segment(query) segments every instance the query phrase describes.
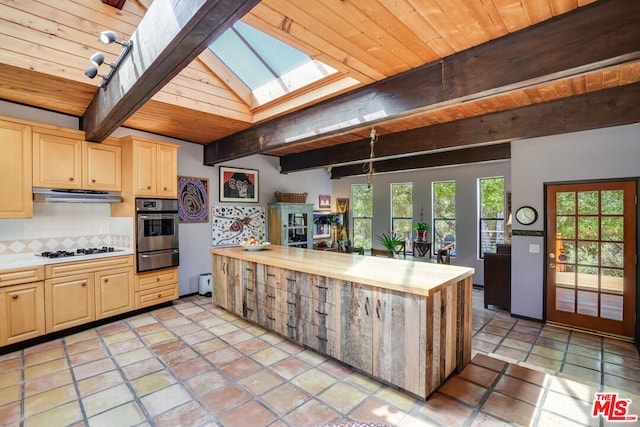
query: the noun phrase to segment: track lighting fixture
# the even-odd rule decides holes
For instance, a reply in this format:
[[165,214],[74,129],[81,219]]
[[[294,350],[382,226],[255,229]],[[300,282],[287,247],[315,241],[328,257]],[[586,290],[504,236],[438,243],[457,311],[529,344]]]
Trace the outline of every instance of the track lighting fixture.
[[[134,43],[131,40],[124,42],[117,40],[117,34],[112,31],[103,31],[100,35],[100,39],[103,43],[108,44],[115,43],[123,46],[123,49],[114,63],[106,62],[104,53],[100,52],[96,52],[90,57],[90,61],[93,65],[87,68],[84,73],[88,77],[92,79],[98,76],[104,78],[100,88],[105,88],[113,75],[132,48]],[[99,75],[98,68],[104,64],[108,65],[111,69],[107,75]]]

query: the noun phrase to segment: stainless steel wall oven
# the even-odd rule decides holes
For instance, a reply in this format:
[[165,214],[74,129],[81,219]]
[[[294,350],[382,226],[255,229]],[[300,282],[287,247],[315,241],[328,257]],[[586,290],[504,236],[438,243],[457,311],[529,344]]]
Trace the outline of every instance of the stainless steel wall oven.
[[177,199],[147,199],[137,198],[136,203],[136,245],[137,271],[141,272],[171,267],[179,265],[178,203]]

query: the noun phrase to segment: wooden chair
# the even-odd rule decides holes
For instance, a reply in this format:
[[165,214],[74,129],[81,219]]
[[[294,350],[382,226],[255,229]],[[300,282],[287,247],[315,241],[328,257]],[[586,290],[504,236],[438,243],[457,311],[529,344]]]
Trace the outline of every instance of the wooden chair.
[[437,263],[440,264],[450,264],[451,252],[451,250],[455,247],[455,243],[449,243],[438,250],[437,255]]
[[394,254],[395,255],[393,250],[380,249],[376,249],[372,248],[371,251],[371,255],[374,256],[386,257],[390,258],[394,258]]

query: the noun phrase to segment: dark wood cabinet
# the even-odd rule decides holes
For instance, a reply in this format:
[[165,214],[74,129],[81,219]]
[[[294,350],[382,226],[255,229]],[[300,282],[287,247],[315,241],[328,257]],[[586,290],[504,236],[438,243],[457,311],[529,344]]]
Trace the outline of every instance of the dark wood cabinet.
[[498,244],[496,253],[484,252],[484,305],[486,309],[490,304],[510,311],[511,307],[511,245],[503,244]]

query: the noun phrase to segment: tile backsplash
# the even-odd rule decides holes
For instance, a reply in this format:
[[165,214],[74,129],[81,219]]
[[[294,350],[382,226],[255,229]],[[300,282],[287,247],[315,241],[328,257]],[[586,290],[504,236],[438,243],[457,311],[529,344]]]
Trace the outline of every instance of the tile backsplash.
[[7,255],[21,253],[30,253],[51,250],[74,249],[86,247],[96,247],[109,246],[133,249],[133,218],[111,218],[110,213],[110,208],[109,204],[91,203],[34,203],[33,219],[0,220],[0,255]]

